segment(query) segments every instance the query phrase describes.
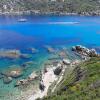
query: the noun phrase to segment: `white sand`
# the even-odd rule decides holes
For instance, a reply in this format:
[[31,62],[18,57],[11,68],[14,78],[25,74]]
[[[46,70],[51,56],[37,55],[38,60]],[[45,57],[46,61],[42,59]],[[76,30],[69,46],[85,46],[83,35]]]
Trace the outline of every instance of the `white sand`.
[[53,68],[48,68],[48,70],[47,68],[48,72],[44,74],[43,73],[42,79],[45,87],[44,91],[38,90],[40,91],[36,91],[38,92],[36,93],[29,98],[29,100],[34,100],[38,98],[43,98],[41,97],[47,96],[48,89],[51,84],[55,81],[57,80],[57,78],[55,74],[54,76]]

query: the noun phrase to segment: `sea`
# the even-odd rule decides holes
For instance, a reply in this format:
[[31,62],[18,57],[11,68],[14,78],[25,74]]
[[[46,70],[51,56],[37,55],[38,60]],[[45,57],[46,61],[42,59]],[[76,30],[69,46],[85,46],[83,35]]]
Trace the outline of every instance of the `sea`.
[[[50,54],[47,49],[46,46],[49,46],[55,49],[60,50],[66,48],[67,51],[70,52],[71,57],[69,58],[73,59],[74,58],[75,60],[75,56],[72,54],[71,56],[71,48],[71,47],[77,45],[83,45],[89,48],[93,48],[96,49],[97,52],[100,53],[100,17],[96,16],[44,16],[24,15],[16,16],[12,15],[1,15],[0,18],[0,49],[11,50],[15,49],[21,51],[21,53],[30,55],[30,58],[9,59],[7,58],[0,58],[0,73],[3,71],[7,71],[9,68],[13,66],[17,68],[17,67],[21,67],[22,64],[29,62],[35,62],[31,65],[29,65],[29,68],[24,72],[23,76],[17,79],[13,79],[15,80],[8,84],[4,84],[3,79],[0,79],[0,100],[15,100],[16,96],[20,96],[23,90],[13,86],[15,84],[17,80],[25,78],[29,75],[34,71],[39,71],[44,67],[44,63],[49,59],[49,57],[53,56],[53,54]],[[35,48],[38,52],[36,53],[32,53],[31,48]],[[26,19],[26,21],[18,21],[21,19]]]

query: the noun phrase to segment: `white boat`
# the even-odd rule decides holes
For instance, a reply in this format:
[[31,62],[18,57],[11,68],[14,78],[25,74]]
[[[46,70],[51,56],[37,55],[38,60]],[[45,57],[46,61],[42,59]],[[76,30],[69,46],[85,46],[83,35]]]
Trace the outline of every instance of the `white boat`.
[[18,22],[26,22],[28,20],[26,19],[22,18],[24,19],[19,19]]

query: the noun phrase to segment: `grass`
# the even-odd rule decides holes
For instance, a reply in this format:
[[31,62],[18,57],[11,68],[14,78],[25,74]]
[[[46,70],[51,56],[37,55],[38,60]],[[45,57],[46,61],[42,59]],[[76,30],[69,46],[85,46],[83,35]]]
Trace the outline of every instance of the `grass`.
[[[91,58],[90,60],[82,63],[75,68],[70,74],[65,77],[64,78],[63,80],[55,92],[48,96],[43,98],[43,100],[99,100],[100,98],[100,58]],[[76,78],[80,77],[79,78],[79,79]],[[80,76],[81,74],[81,78]],[[78,71],[79,70],[81,71]]]

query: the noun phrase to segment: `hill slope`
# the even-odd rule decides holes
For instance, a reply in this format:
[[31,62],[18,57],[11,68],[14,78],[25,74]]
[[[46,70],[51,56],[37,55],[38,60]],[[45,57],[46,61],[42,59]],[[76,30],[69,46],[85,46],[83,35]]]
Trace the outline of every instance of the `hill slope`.
[[91,58],[90,60],[83,63],[78,66],[74,69],[72,73],[65,77],[65,78],[62,82],[57,88],[55,92],[55,93],[52,94],[47,97],[46,97],[42,100],[99,100],[100,98],[100,58]]
[[38,11],[43,13],[47,12],[66,13],[70,13],[85,14],[92,14],[94,15],[100,13],[100,0],[0,0],[0,11],[3,12],[21,11],[34,10],[38,10]]

